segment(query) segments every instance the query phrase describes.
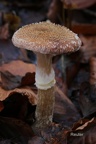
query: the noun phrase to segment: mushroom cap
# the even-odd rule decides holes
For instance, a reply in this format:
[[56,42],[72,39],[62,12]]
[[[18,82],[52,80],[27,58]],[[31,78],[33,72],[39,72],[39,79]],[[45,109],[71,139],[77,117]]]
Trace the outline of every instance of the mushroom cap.
[[53,54],[57,55],[63,53],[67,53],[76,51],[80,48],[81,44],[81,41],[77,35],[68,29],[66,27],[49,22],[38,22],[40,23],[31,24],[24,26],[15,32],[12,38],[12,41],[15,46],[18,47],[30,50],[36,52],[38,52],[44,54]]

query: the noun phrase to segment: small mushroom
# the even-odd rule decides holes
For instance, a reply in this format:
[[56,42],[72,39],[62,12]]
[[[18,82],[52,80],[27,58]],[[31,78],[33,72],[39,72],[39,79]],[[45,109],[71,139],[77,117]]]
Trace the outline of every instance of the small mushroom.
[[74,33],[65,27],[63,26],[57,25],[53,23],[49,22],[38,22],[40,23],[31,24],[24,26],[15,32],[12,39],[14,45],[18,47],[34,51],[37,56],[37,61],[36,74],[36,78],[35,76],[36,83],[35,83],[38,89],[38,103],[36,109],[36,122],[35,126],[38,128],[42,128],[46,126],[48,124],[52,122],[53,116],[54,105],[55,99],[54,90],[54,86],[56,82],[55,79],[55,75],[54,71],[52,67],[52,58],[54,55],[58,55],[63,53],[67,53],[76,51],[80,48],[81,44],[81,42],[78,36]]

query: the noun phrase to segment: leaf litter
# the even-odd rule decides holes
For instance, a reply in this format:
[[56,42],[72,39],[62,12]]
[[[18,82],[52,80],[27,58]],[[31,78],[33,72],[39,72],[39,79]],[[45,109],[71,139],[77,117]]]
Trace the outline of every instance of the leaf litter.
[[[19,12],[19,16],[15,16],[14,14],[10,13],[4,13],[4,18],[3,20],[6,23],[2,25],[2,17],[0,19],[1,20],[0,27],[0,65],[1,63],[0,70],[0,143],[4,144],[13,143],[25,143],[32,144],[30,143],[39,144],[80,144],[92,144],[96,143],[95,132],[96,134],[96,111],[95,100],[95,96],[94,87],[90,88],[91,87],[89,79],[90,75],[89,65],[89,61],[92,56],[95,56],[95,44],[96,36],[91,36],[85,37],[87,36],[80,35],[82,42],[83,40],[83,45],[80,51],[68,56],[70,60],[67,71],[68,76],[67,77],[67,85],[62,79],[62,73],[56,64],[60,60],[60,56],[54,64],[56,75],[57,83],[55,91],[56,97],[56,102],[55,106],[54,111],[53,123],[47,127],[43,130],[40,130],[36,133],[32,131],[32,125],[35,121],[35,110],[37,102],[38,97],[37,96],[37,90],[34,84],[35,82],[35,67],[32,63],[32,56],[29,57],[30,52],[24,50],[18,49],[12,45],[10,38],[14,30],[15,30],[21,25],[27,23],[41,21],[47,17],[43,13],[39,13],[39,19],[38,17],[38,13],[33,12],[23,9]],[[30,17],[34,16],[34,13],[36,14],[36,17],[32,19]],[[73,71],[70,74],[70,69]],[[26,22],[24,20],[26,16]],[[12,28],[10,24],[10,23],[12,23]],[[29,13],[31,15],[26,15]]]

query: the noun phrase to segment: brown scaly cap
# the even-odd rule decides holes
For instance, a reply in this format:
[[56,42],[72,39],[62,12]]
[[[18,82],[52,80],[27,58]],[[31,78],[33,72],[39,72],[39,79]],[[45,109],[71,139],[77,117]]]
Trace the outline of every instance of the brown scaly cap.
[[12,39],[14,45],[18,47],[27,49],[35,52],[39,52],[43,54],[56,54],[67,53],[76,51],[80,48],[81,44],[81,42],[78,36],[74,33],[65,27],[63,26],[57,25],[53,23],[49,22],[38,22],[40,23],[31,24],[24,26],[15,32]]

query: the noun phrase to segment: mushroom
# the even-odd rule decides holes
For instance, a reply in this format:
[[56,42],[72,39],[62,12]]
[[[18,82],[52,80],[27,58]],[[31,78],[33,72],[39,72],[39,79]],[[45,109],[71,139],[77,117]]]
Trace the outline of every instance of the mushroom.
[[80,48],[81,44],[81,42],[78,36],[74,33],[65,27],[49,22],[38,22],[40,23],[31,24],[24,26],[15,32],[12,38],[13,44],[18,47],[34,51],[37,56],[37,63],[35,81],[36,79],[36,86],[38,89],[38,101],[36,109],[36,122],[35,126],[38,128],[42,128],[51,123],[53,118],[53,114],[55,98],[54,91],[54,86],[56,82],[55,79],[55,75],[54,71],[52,67],[52,58],[54,55],[58,55],[63,53],[67,53],[76,51]]

